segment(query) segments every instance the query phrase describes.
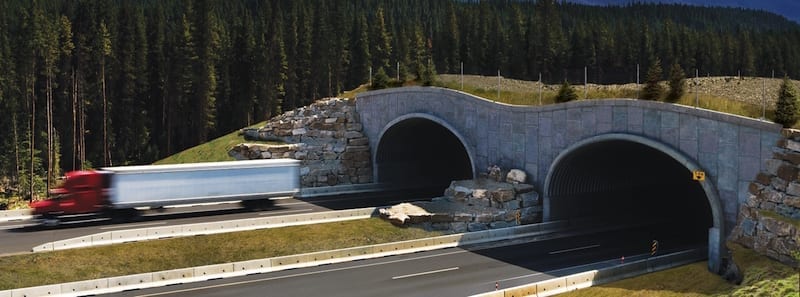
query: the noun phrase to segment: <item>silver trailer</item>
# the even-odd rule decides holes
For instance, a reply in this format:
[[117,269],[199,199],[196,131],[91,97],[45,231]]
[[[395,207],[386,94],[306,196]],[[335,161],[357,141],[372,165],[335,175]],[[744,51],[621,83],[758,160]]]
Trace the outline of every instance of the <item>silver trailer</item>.
[[273,160],[255,160],[166,165],[127,166],[102,168],[102,172],[112,173],[108,190],[110,207],[117,209],[127,209],[139,207],[147,207],[154,208],[172,205],[231,201],[241,200],[247,206],[261,205],[256,201],[262,201],[274,197],[292,196],[299,191],[299,161],[290,159],[277,159]]

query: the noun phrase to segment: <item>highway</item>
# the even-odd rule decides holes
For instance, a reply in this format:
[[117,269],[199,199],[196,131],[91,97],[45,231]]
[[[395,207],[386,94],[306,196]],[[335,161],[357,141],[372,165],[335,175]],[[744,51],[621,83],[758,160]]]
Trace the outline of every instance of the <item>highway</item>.
[[0,256],[14,254],[30,252],[32,247],[49,242],[109,231],[197,223],[286,215],[366,207],[390,205],[402,202],[428,199],[433,196],[428,191],[410,192],[406,191],[402,194],[396,192],[365,194],[334,195],[325,197],[294,199],[284,199],[276,200],[273,208],[263,211],[253,211],[243,208],[237,203],[197,206],[144,211],[141,217],[132,222],[115,224],[106,219],[99,219],[83,221],[69,222],[53,228],[44,228],[31,221],[0,222]]
[[[618,264],[622,255],[629,261],[648,257],[652,232],[641,228],[606,232],[534,242],[497,244],[478,246],[467,249],[456,248],[313,267],[187,284],[115,293],[106,296],[349,296],[465,296],[494,290],[495,286],[506,288],[545,279]],[[661,253],[680,250],[698,244],[678,238],[660,238]]]

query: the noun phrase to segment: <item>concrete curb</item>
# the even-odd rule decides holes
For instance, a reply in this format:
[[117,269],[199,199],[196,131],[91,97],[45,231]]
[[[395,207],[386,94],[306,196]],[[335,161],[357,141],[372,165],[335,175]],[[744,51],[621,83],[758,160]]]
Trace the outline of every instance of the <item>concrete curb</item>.
[[204,266],[98,279],[0,291],[0,297],[55,296],[77,296],[92,295],[203,281],[213,279],[226,278],[298,268],[315,266],[418,252],[533,236],[561,231],[567,228],[569,222],[563,221],[551,222],[475,232],[457,234],[428,238],[318,252]]
[[32,248],[32,252],[42,252],[121,243],[159,239],[165,238],[204,235],[292,226],[353,220],[370,218],[377,211],[378,207],[365,208],[311,213],[226,221],[169,226],[110,231],[46,243]]
[[648,273],[667,269],[696,262],[707,258],[706,248],[696,248],[694,249],[633,261],[625,264],[619,264],[612,267],[596,269],[528,284],[481,294],[474,295],[471,297],[487,297],[530,296],[545,297],[616,281]]
[[31,211],[30,209],[21,209],[17,210],[10,210],[0,211],[0,222],[27,220],[32,218]]

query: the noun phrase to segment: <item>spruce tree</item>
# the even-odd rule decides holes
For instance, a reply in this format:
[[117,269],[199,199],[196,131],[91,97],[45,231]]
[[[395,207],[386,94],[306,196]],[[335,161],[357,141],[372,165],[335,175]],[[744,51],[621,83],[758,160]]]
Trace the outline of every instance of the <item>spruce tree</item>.
[[679,63],[675,62],[672,66],[670,71],[669,90],[667,97],[667,101],[672,102],[676,102],[682,97],[685,92],[685,74]]
[[383,67],[379,67],[376,73],[373,78],[372,84],[370,87],[370,89],[374,90],[387,88],[389,86],[389,82],[390,80]]
[[797,91],[795,87],[788,77],[784,77],[784,79],[779,90],[778,97],[776,104],[775,118],[774,121],[786,128],[792,127],[798,120],[798,104]]
[[646,78],[646,84],[641,95],[641,99],[648,100],[658,100],[661,98],[663,91],[663,87],[658,83],[661,79],[662,73],[662,69],[660,59],[656,58],[648,70]]
[[563,103],[575,100],[577,99],[577,95],[567,80],[564,80],[564,81],[560,88],[559,89],[558,94],[555,99],[556,103]]

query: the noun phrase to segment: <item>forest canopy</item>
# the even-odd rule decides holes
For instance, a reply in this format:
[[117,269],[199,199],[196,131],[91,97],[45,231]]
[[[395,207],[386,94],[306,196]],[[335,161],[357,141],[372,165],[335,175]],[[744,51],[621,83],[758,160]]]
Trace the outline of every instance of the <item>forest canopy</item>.
[[438,73],[464,73],[494,75],[499,71],[507,77],[557,83],[583,80],[583,67],[590,69],[589,82],[602,83],[634,82],[637,64],[644,70],[655,60],[667,65],[679,64],[688,74],[760,76],[779,75],[798,76],[800,62],[800,26],[780,16],[760,11],[661,4],[635,4],[619,7],[593,7],[548,0],[535,1],[321,0],[212,0],[180,1],[9,0],[0,2],[0,158],[0,176],[25,189],[64,170],[111,165],[145,164],[322,97],[333,96],[369,81],[369,74],[382,71],[392,78],[416,79],[433,69]]

